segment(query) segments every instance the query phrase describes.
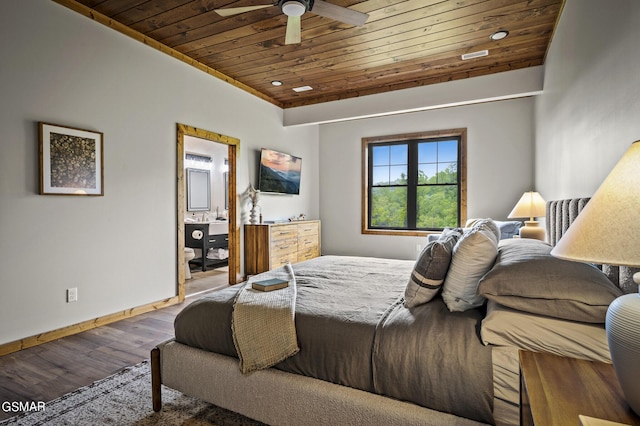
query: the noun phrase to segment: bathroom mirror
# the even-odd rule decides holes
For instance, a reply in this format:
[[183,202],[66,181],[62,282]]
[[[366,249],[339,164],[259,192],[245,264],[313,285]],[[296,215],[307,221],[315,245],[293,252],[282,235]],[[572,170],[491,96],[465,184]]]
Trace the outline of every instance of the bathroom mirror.
[[210,176],[210,171],[208,170],[188,168],[186,169],[187,175],[187,211],[209,211],[211,207],[210,205],[211,201]]

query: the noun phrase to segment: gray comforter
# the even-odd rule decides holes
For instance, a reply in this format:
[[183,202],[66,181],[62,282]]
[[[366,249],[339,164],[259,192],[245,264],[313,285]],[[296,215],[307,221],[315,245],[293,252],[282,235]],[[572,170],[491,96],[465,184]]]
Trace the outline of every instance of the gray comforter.
[[[488,423],[493,423],[492,410],[493,391],[491,359],[491,348],[482,345],[479,334],[483,311],[477,310],[450,314],[440,297],[424,305],[409,309],[403,307],[402,298],[414,261],[336,256],[323,256],[293,266],[298,288],[295,322],[300,352],[278,364],[275,368],[411,402],[441,411]],[[237,358],[230,325],[234,298],[242,284],[218,291],[187,306],[175,319],[175,334],[177,342]]]

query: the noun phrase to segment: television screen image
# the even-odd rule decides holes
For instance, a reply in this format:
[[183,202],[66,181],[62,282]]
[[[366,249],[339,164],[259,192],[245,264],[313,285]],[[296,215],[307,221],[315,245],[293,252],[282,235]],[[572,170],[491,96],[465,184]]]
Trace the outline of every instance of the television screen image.
[[301,158],[269,149],[262,148],[261,153],[259,180],[259,191],[264,192],[291,194],[299,194],[301,171]]

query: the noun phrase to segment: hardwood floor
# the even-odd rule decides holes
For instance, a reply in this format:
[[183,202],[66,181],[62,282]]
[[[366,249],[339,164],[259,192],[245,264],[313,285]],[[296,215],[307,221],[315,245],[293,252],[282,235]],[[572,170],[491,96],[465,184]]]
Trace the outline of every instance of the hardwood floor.
[[[158,343],[173,337],[173,322],[177,314],[187,305],[207,293],[199,292],[192,296],[188,296],[184,303],[144,314],[90,330],[4,356],[0,358],[0,403],[19,401],[47,402],[108,376],[125,367],[133,365],[149,358],[150,350]],[[222,273],[212,274],[208,271],[194,278],[200,288],[220,287]],[[18,414],[7,413],[0,409],[0,421]]]
[[211,270],[204,271],[195,270],[191,271],[192,279],[185,281],[185,293],[187,296],[199,293],[199,292],[226,287],[229,282],[229,272],[228,265],[224,267],[218,268]]

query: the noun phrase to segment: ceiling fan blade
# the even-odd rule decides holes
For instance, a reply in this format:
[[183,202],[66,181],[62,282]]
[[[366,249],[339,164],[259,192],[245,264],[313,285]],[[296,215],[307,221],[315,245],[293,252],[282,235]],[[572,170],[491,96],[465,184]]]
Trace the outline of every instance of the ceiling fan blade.
[[214,9],[215,12],[221,16],[225,17],[243,13],[264,8],[274,6],[271,4],[267,4],[269,5],[250,6],[230,8]]
[[357,26],[362,26],[368,19],[369,15],[361,12],[332,4],[322,0],[315,0],[312,7],[311,12],[318,15],[349,24]]
[[292,44],[296,44],[301,42],[301,21],[300,16],[289,16],[287,22],[286,34],[285,39],[285,45]]

